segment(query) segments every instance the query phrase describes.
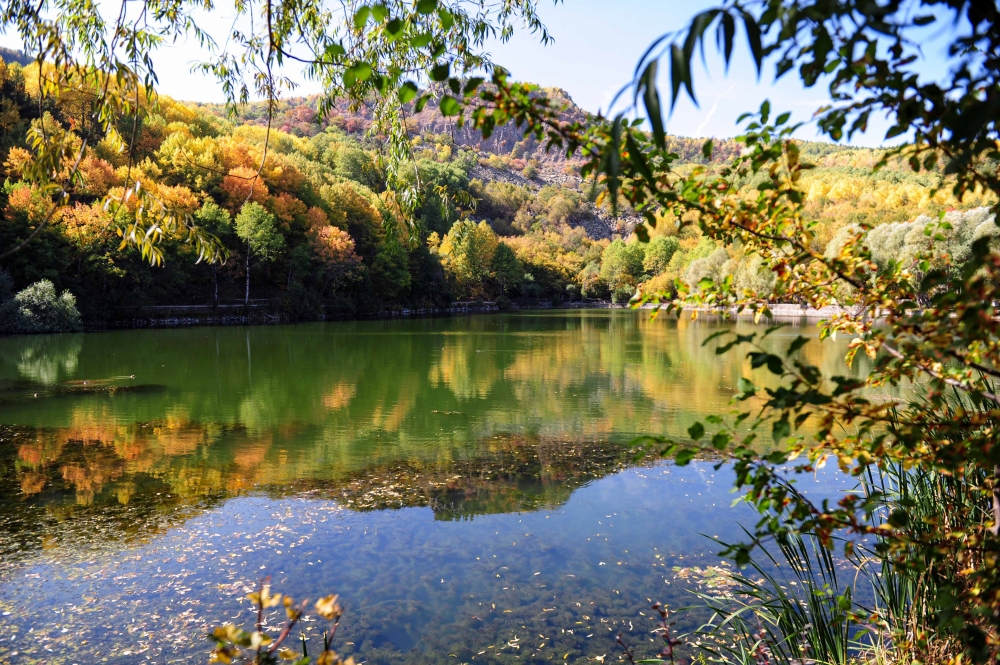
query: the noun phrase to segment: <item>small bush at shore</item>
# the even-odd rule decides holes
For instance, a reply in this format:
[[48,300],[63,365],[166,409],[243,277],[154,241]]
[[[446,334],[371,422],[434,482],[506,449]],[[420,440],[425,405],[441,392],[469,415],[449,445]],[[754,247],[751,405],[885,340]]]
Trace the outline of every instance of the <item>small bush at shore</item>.
[[76,299],[68,290],[59,295],[51,281],[42,280],[33,284],[0,304],[0,331],[10,333],[47,333],[76,331],[81,329],[80,315],[76,306]]

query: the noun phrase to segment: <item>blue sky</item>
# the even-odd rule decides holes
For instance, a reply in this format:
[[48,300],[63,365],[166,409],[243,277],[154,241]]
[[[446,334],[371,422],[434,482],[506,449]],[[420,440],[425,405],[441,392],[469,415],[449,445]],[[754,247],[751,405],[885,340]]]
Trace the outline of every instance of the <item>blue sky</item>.
[[[544,4],[540,11],[556,42],[545,48],[525,34],[493,49],[494,59],[509,69],[516,78],[565,89],[579,105],[591,112],[607,111],[614,96],[632,77],[637,61],[652,41],[662,34],[682,28],[697,11],[717,3],[698,0],[659,2],[648,0],[568,0],[560,5]],[[759,81],[744,42],[738,42],[728,74],[721,59],[713,50],[706,50],[707,68],[699,62],[695,69],[695,91],[699,102],[697,106],[685,97],[678,103],[667,123],[669,133],[699,137],[726,137],[737,133],[736,119],[744,112],[757,109],[766,98],[777,109],[792,111],[794,120],[808,120],[815,109],[827,100],[826,90],[820,87],[807,90],[791,75],[778,82],[766,70]],[[670,89],[665,62],[661,67],[661,95]],[[814,137],[815,131],[806,130],[804,136]]]
[[[683,27],[697,11],[717,2],[706,0],[567,0],[555,5],[551,0],[541,0],[540,13],[556,42],[545,47],[527,33],[517,33],[508,44],[494,43],[490,49],[495,61],[508,68],[517,79],[563,88],[586,111],[606,111],[616,92],[630,80],[639,57],[657,36]],[[699,62],[694,71],[698,106],[683,98],[667,121],[670,134],[698,137],[727,137],[738,133],[736,118],[744,112],[757,109],[763,100],[769,99],[776,111],[792,111],[794,121],[809,121],[813,112],[829,98],[823,84],[805,90],[792,71],[777,83],[768,66],[758,80],[742,37],[739,33],[733,63],[728,74],[715,50],[709,48],[706,67]],[[178,99],[193,101],[221,101],[222,93],[215,81],[190,72],[190,64],[204,57],[192,42],[162,48],[156,56],[161,92]],[[226,34],[231,27],[233,12],[220,2],[200,26],[215,34]],[[945,40],[931,36],[925,54],[928,71],[935,71]],[[868,134],[852,142],[859,145],[879,145],[887,124],[874,119]],[[817,138],[815,128],[810,125],[799,132],[802,139]],[[315,85],[305,80],[298,92],[305,94],[317,91]],[[17,42],[0,34],[0,45],[17,48]],[[662,67],[661,90],[668,89],[666,67]]]

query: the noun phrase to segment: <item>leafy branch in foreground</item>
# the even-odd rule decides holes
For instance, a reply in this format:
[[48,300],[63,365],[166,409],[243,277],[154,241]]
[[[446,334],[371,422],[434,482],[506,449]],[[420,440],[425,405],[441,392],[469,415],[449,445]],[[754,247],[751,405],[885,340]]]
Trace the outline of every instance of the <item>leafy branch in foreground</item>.
[[[163,260],[162,241],[171,239],[195,243],[199,259],[217,261],[226,258],[219,240],[197,224],[194,216],[155,197],[135,159],[136,139],[144,120],[159,109],[155,87],[159,80],[152,54],[163,44],[189,38],[211,53],[207,61],[194,67],[219,81],[231,115],[257,97],[267,102],[268,130],[281,95],[297,86],[281,69],[295,64],[324,86],[317,112],[324,119],[343,101],[354,111],[365,110],[373,119],[370,137],[383,143],[383,164],[402,210],[411,216],[420,202],[419,172],[414,185],[399,170],[413,162],[406,117],[436,97],[442,114],[452,114],[484,79],[471,75],[496,69],[485,48],[490,39],[508,40],[519,25],[547,44],[551,39],[537,14],[535,0],[505,0],[495,3],[438,0],[361,2],[352,0],[333,6],[319,0],[257,0],[234,3],[235,17],[229,32],[214,34],[199,27],[200,14],[220,9],[202,0],[146,0],[122,3],[117,11],[107,15],[89,0],[11,1],[0,8],[0,30],[17,36],[39,71],[39,109],[71,97],[85,105],[84,127],[67,129],[52,121],[34,140],[20,176],[52,199],[51,212],[35,233],[0,258],[19,250],[69,202],[70,190],[57,179],[68,165],[78,164],[97,143],[124,157],[128,166],[121,196],[107,195],[104,204],[112,210],[110,227],[123,239],[123,246],[138,247],[144,259],[159,265]],[[252,188],[260,180],[267,156],[267,140],[259,166],[248,178]],[[128,192],[145,197],[141,206],[129,205]],[[72,129],[80,129],[85,140],[73,142]],[[74,165],[67,180],[78,176]]]
[[[353,665],[353,658],[341,659],[331,647],[342,613],[336,594],[317,600],[313,609],[318,617],[330,622],[330,628],[323,633],[321,651],[314,660],[308,655],[308,648],[305,636],[300,634],[301,647],[298,653],[288,646],[292,632],[306,615],[308,600],[298,604],[289,596],[271,592],[270,578],[265,578],[259,583],[256,591],[249,593],[247,597],[256,609],[256,618],[253,631],[248,631],[231,624],[215,628],[207,636],[216,645],[208,662],[217,663],[243,662],[264,665],[285,661],[300,665]],[[265,627],[269,622],[268,611],[277,607],[284,609],[285,619],[274,635]]]
[[[713,34],[727,64],[732,56],[737,26],[741,26],[757,70],[773,61],[777,77],[794,70],[807,88],[826,81],[832,103],[817,110],[818,127],[834,140],[866,131],[872,114],[884,114],[891,123],[886,139],[907,135],[910,140],[885,153],[906,160],[915,172],[926,171],[957,197],[982,194],[999,201],[997,108],[1000,92],[998,8],[989,3],[891,0],[878,5],[851,1],[758,0],[729,2],[697,14],[685,29],[658,39],[638,64],[631,90],[635,110],[642,108],[651,132],[624,115],[587,125],[560,122],[557,111],[529,87],[494,78],[495,90],[482,94],[492,108],[472,108],[469,118],[485,133],[510,120],[553,147],[584,158],[583,173],[602,185],[612,205],[624,200],[652,226],[665,219],[699,227],[713,241],[738,244],[759,257],[776,278],[772,299],[734,289],[732,279],[677,285],[677,299],[650,293],[639,298],[668,313],[694,307],[767,316],[772,300],[839,309],[821,325],[821,336],[850,336],[849,364],[860,350],[875,361],[867,380],[839,377],[824,381],[818,369],[796,358],[798,340],[781,356],[756,348],[747,356],[752,368],[765,368],[779,379],[776,387],[759,390],[745,379],[736,399],[761,399],[759,412],[739,411],[733,423],[712,436],[714,447],[734,456],[738,485],[763,514],[753,539],[812,532],[825,547],[834,547],[834,533],[880,535],[880,555],[897,567],[915,566],[943,576],[923,631],[910,633],[893,646],[918,656],[929,648],[925,638],[960,641],[965,657],[977,662],[995,660],[1000,652],[1000,448],[997,444],[1000,400],[992,382],[1000,376],[1000,324],[994,304],[1000,299],[1000,255],[988,234],[972,244],[971,258],[960,267],[946,252],[934,251],[944,241],[947,221],[926,226],[927,250],[879,269],[862,239],[865,224],[825,251],[803,206],[802,175],[812,166],[803,161],[789,112],[774,116],[769,102],[744,119],[743,153],[722,169],[673,170],[677,157],[666,149],[664,122],[656,76],[658,62],[669,59],[672,105],[683,91],[694,98],[692,59]],[[957,523],[940,514],[918,522],[901,503],[884,522],[872,519],[872,497],[848,493],[835,502],[816,505],[794,489],[788,474],[812,471],[831,457],[854,476],[883,473],[890,464],[961,479],[964,492],[987,508],[981,521]],[[929,81],[921,68],[920,43],[933,28],[950,36],[944,81]],[[761,427],[769,426],[778,451],[761,458],[750,445]],[[875,398],[882,388],[903,385],[916,395],[903,403]],[[664,451],[689,461],[693,448],[667,446]],[[731,339],[722,352],[756,339],[756,334]],[[750,544],[730,548],[739,561],[748,560]],[[745,192],[733,184],[754,181],[755,191]],[[689,432],[696,440],[705,435],[704,424]]]

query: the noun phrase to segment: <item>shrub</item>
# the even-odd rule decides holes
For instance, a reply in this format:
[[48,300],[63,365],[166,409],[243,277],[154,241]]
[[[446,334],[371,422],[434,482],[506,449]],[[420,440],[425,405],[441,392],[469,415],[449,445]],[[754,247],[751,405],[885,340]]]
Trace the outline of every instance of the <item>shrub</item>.
[[528,164],[522,171],[522,176],[527,179],[531,180],[535,179],[538,175],[538,170],[534,165]]
[[616,304],[623,304],[628,302],[635,293],[635,289],[630,286],[624,285],[616,288],[612,294],[612,302]]
[[21,291],[0,306],[0,330],[5,332],[24,333],[46,333],[75,331],[81,328],[80,316],[76,306],[76,298],[67,290],[58,296],[52,281],[42,280]]

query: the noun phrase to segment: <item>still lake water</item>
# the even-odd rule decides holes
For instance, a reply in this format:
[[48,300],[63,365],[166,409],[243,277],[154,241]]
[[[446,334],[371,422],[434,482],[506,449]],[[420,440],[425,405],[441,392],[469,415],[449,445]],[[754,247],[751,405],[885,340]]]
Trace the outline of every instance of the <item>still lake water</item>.
[[[634,460],[628,443],[639,434],[681,435],[695,418],[726,413],[738,378],[750,374],[742,354],[717,355],[701,341],[725,324],[649,318],[646,312],[599,310],[513,313],[453,318],[115,332],[0,338],[0,662],[88,663],[205,662],[207,627],[231,621],[250,625],[246,592],[268,574],[277,590],[300,598],[339,593],[347,611],[336,640],[339,653],[372,663],[443,663],[616,660],[615,636],[623,630],[644,654],[653,652],[650,598],[676,607],[693,604],[701,570],[721,564],[709,536],[735,540],[749,512],[731,508],[730,475],[703,462],[684,467]],[[813,340],[804,349],[807,359],[830,373],[843,373],[845,343]],[[767,343],[781,349],[797,334],[815,337],[815,328],[805,326],[776,332]],[[696,610],[678,615],[679,631],[696,627],[705,616]]]

